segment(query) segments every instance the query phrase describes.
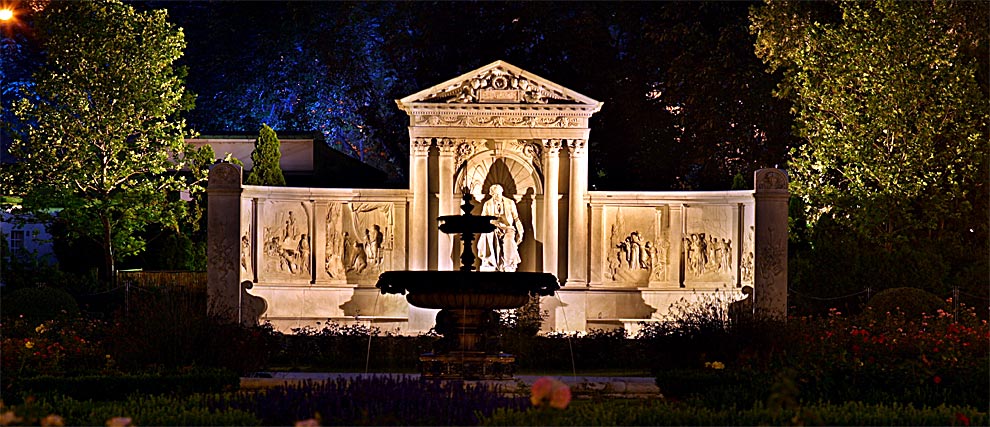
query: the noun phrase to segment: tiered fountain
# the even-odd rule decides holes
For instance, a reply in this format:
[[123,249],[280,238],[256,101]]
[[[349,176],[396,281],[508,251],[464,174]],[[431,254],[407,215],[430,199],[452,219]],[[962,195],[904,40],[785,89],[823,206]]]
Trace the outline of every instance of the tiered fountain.
[[434,346],[433,351],[420,356],[423,378],[480,380],[485,379],[507,379],[512,377],[515,360],[514,356],[499,352],[489,333],[498,319],[494,310],[519,308],[529,301],[531,296],[552,296],[560,287],[556,278],[551,273],[519,272],[474,272],[475,257],[471,245],[475,233],[494,232],[493,216],[472,216],[471,194],[465,189],[461,208],[464,214],[439,217],[441,231],[447,234],[460,234],[463,248],[459,271],[390,271],[381,274],[376,286],[385,294],[404,294],[410,304],[421,308],[440,309],[436,319],[436,331],[444,336]]

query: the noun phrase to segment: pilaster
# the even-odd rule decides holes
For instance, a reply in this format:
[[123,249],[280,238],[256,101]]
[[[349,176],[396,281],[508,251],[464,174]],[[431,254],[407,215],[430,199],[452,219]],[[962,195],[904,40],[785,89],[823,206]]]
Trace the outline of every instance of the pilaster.
[[588,239],[587,204],[586,200],[588,160],[585,140],[567,140],[570,165],[569,187],[568,232],[568,258],[567,285],[572,286],[586,286],[588,282]]
[[562,140],[558,139],[543,139],[544,149],[544,194],[543,201],[544,205],[543,238],[543,272],[554,274],[559,278],[558,265],[558,251],[559,239],[558,235],[559,213],[559,153],[562,146]]
[[410,166],[409,170],[410,188],[412,195],[409,230],[409,253],[408,266],[409,270],[426,270],[428,265],[429,224],[431,220],[429,216],[428,157],[431,139],[427,138],[413,138],[410,142]]

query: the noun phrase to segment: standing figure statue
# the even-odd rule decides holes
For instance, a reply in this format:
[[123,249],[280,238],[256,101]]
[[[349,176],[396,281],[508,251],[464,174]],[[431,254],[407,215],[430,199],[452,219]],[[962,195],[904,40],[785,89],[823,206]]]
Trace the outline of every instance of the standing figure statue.
[[478,255],[482,262],[480,271],[499,271],[514,272],[521,261],[518,251],[518,246],[523,238],[523,226],[518,214],[515,202],[511,199],[502,195],[503,191],[501,185],[495,184],[490,187],[489,193],[492,197],[483,204],[482,216],[496,216],[493,222],[496,227],[493,232],[482,234],[478,242]]

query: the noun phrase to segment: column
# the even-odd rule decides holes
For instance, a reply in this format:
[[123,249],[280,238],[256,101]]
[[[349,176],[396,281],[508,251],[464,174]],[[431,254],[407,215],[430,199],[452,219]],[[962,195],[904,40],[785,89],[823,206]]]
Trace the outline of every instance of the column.
[[782,320],[786,319],[787,309],[787,266],[788,204],[789,197],[788,180],[784,172],[778,169],[769,168],[757,170],[755,174],[755,234],[754,249],[755,261],[754,284],[754,313],[758,318]]
[[569,190],[568,259],[567,285],[571,284],[585,286],[588,281],[587,273],[588,267],[588,237],[587,204],[585,200],[587,192],[587,184],[588,160],[585,140],[568,140],[570,167]]
[[428,155],[431,142],[430,138],[413,138],[410,142],[410,162],[409,173],[410,191],[412,195],[411,209],[409,213],[409,253],[408,266],[409,270],[426,270],[428,266],[429,220],[428,189]]
[[558,228],[559,220],[558,215],[559,191],[558,187],[559,177],[559,152],[563,142],[558,139],[543,140],[544,148],[544,195],[543,200],[544,204],[543,239],[543,272],[550,273],[559,276],[558,268]]
[[[455,170],[454,159],[456,148],[455,142],[448,138],[442,138],[437,143],[439,150],[438,177],[438,210],[440,216],[457,214],[453,198],[454,188],[453,183]],[[443,233],[438,230],[437,245],[437,254],[438,258],[437,269],[441,271],[451,271],[455,269],[453,259],[451,255],[454,246],[453,240],[456,236]]]
[[241,247],[240,242],[241,214],[242,172],[241,167],[228,163],[219,163],[212,167],[209,174],[208,187],[208,243],[207,248],[208,276],[207,291],[209,312],[230,323],[241,322],[240,309],[241,292],[240,259]]

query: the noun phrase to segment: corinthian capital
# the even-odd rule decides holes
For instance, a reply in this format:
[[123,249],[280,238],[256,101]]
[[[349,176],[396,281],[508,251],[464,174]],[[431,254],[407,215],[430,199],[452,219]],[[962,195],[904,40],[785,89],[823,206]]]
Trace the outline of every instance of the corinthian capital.
[[437,140],[436,144],[440,151],[441,155],[452,155],[455,151],[457,145],[455,141],[449,138],[441,138]]
[[431,144],[431,138],[413,138],[410,142],[410,152],[416,155],[427,155]]
[[560,151],[563,146],[563,139],[543,139],[543,145],[548,155],[556,155]]
[[580,139],[573,139],[571,140],[567,140],[567,145],[570,152],[572,156],[579,155],[584,153],[586,149],[586,140]]

